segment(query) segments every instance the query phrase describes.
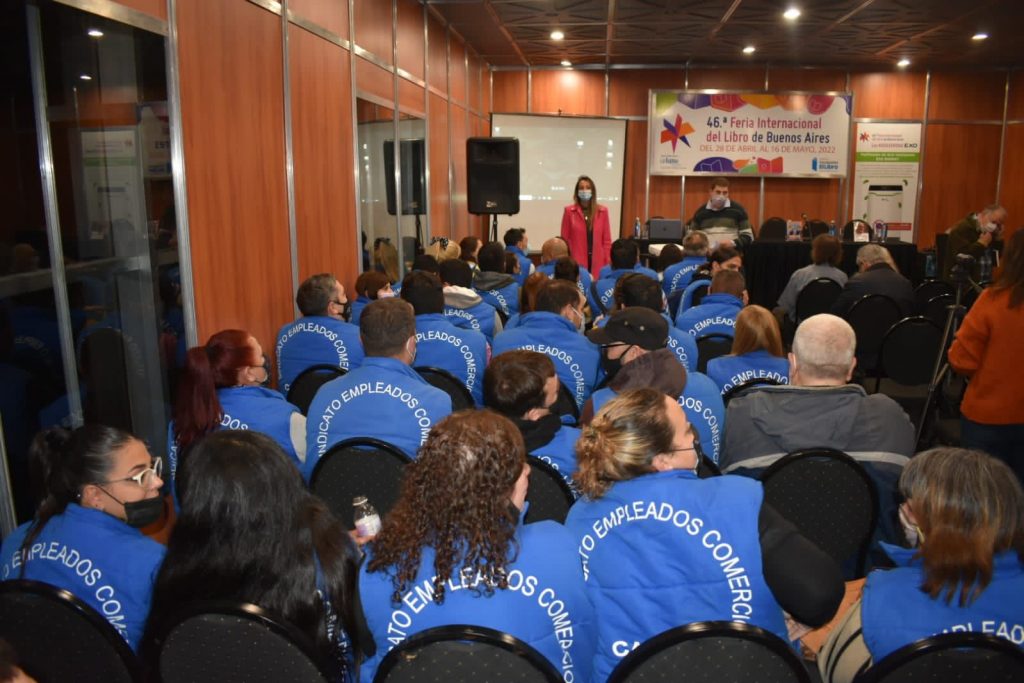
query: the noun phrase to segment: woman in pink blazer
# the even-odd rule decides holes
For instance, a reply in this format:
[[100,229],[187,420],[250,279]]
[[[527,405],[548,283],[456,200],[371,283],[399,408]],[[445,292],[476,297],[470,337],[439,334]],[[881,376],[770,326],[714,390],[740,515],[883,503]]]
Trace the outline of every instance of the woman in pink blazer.
[[607,207],[598,204],[594,183],[588,176],[579,176],[574,191],[574,203],[565,207],[561,225],[561,237],[567,242],[572,258],[596,277],[602,267],[608,264],[611,244],[609,216]]

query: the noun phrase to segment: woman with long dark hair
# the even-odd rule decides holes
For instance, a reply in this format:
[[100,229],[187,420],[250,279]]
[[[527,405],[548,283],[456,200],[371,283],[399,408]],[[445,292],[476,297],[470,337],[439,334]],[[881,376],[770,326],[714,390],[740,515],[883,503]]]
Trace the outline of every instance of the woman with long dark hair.
[[[525,641],[550,660],[559,671],[580,681],[588,681],[593,650],[592,611],[584,592],[583,577],[572,540],[560,524],[540,521],[523,527],[522,518],[529,473],[522,435],[511,421],[489,410],[456,412],[435,426],[415,460],[407,466],[400,499],[385,521],[382,531],[368,546],[368,558],[360,573],[360,595],[368,627],[377,644],[376,656],[368,660],[361,671],[361,680],[370,681],[386,652],[407,637],[425,629],[448,624],[472,624],[497,629]],[[571,629],[572,638],[559,637]]]
[[561,224],[561,237],[569,246],[570,255],[596,278],[600,272],[602,267],[609,263],[611,244],[609,213],[607,207],[598,203],[596,187],[592,179],[582,174],[576,182],[573,193],[573,203],[565,207]]
[[353,605],[358,553],[353,541],[322,501],[308,492],[297,469],[271,438],[253,431],[225,430],[209,435],[197,443],[179,473],[181,511],[168,543],[167,556],[157,576],[148,628],[149,637],[158,636],[162,622],[191,601],[220,600],[251,602],[271,612],[303,632],[325,660],[335,662],[338,680],[353,669],[355,659],[348,635],[356,632]]
[[26,579],[44,582],[67,590],[103,615],[134,650],[139,644],[149,607],[154,577],[164,555],[164,547],[143,535],[139,529],[156,521],[163,512],[161,461],[152,457],[143,443],[129,434],[111,427],[89,424],[72,431],[54,427],[37,435],[30,450],[30,470],[41,499],[34,519],[18,528],[5,539],[0,553],[0,580]]
[[186,458],[189,447],[203,436],[218,429],[241,429],[258,431],[272,437],[298,465],[305,460],[305,418],[297,407],[287,402],[281,393],[263,386],[269,381],[269,366],[259,342],[246,331],[229,329],[214,334],[205,344],[188,350],[184,373],[179,388],[168,440],[170,475],[173,481],[180,460]]
[[768,309],[757,305],[750,305],[743,308],[736,318],[735,332],[730,354],[709,360],[706,373],[719,387],[723,394],[734,387],[755,379],[769,379],[781,384],[789,384],[789,362],[783,350],[781,335],[778,321]]

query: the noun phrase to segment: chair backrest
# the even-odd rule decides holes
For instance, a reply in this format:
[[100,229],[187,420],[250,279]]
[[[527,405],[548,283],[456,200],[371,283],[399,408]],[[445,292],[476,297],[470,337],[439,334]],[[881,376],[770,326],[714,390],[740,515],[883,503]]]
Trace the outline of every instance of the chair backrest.
[[528,490],[526,499],[529,505],[524,522],[529,523],[545,520],[552,520],[563,523],[576,497],[559,472],[549,463],[533,455],[527,455],[527,461],[531,468]]
[[452,625],[428,629],[409,637],[385,656],[376,673],[373,683],[421,683],[425,681],[444,681],[448,683],[477,683],[481,681],[515,681],[523,683],[555,683],[563,680],[553,665],[532,647],[511,635],[480,626]]
[[874,230],[867,222],[858,219],[854,219],[845,224],[842,230],[842,240],[848,242],[854,241],[854,233],[855,227],[859,224],[866,228],[869,236],[869,241],[873,241],[874,237]]
[[817,448],[793,452],[779,459],[759,476],[764,488],[765,501],[799,529],[801,533],[841,564],[856,557],[858,567],[862,567],[877,518],[878,496],[874,482],[861,464],[841,451],[828,448]]
[[475,403],[471,394],[462,381],[446,370],[434,367],[420,366],[413,369],[426,381],[433,386],[440,389],[449,395],[452,402],[452,412],[475,407]]
[[685,292],[685,289],[676,289],[667,297],[667,304],[669,315],[673,321],[678,313],[679,306]]
[[883,338],[890,328],[902,318],[899,306],[890,297],[879,294],[868,294],[856,301],[844,317],[854,330],[856,335],[856,354],[859,367],[865,370],[873,370],[877,364],[877,358]]
[[354,438],[337,443],[326,452],[317,463],[310,478],[310,490],[325,502],[334,514],[349,528],[354,528],[353,498],[364,495],[382,517],[391,509],[398,498],[405,466],[410,460],[403,452],[393,445],[377,439],[367,438]]
[[949,681],[977,681],[987,683],[1018,683],[1024,679],[1024,650],[1005,639],[982,633],[946,633],[926,638],[910,644],[892,653],[856,677],[854,683],[945,683]]
[[808,238],[812,239],[822,234],[827,234],[829,227],[827,223],[822,220],[815,219],[806,222],[806,229]]
[[802,288],[797,297],[795,315],[798,323],[813,315],[829,312],[842,291],[842,286],[834,280],[827,278],[818,278],[808,283]]
[[690,307],[699,306],[704,297],[709,293],[710,281],[707,280],[705,285],[697,287],[693,290],[690,303]]
[[928,303],[933,297],[943,294],[955,295],[955,290],[951,284],[943,280],[932,279],[924,281],[914,289],[916,311],[920,314],[924,314]]
[[744,394],[749,390],[761,386],[776,386],[782,384],[777,379],[766,377],[761,377],[748,380],[731,388],[723,394],[723,403],[727,406],[732,399]]
[[18,654],[21,668],[41,683],[55,683],[63,681],[131,683],[142,680],[140,664],[126,642],[100,614],[69,592],[45,583],[25,580],[11,580],[0,583],[0,638],[7,640]]
[[257,606],[245,603],[199,602],[187,606],[165,623],[157,627],[153,667],[162,683],[245,683],[251,681],[284,681],[306,683],[327,683],[326,663],[320,661],[308,639],[296,629]]
[[733,340],[732,336],[716,333],[701,336],[697,338],[696,343],[698,351],[698,371],[702,373],[706,372],[707,365],[709,361],[715,358],[729,354],[731,351]]
[[320,387],[328,382],[346,374],[347,370],[336,366],[324,364],[317,364],[307,368],[300,373],[291,384],[286,397],[288,402],[298,407],[303,415],[307,414],[309,406]]
[[944,293],[934,296],[926,302],[923,313],[924,316],[939,326],[944,329],[948,315],[948,307],[955,303],[955,298],[954,294]]
[[656,682],[719,683],[723,681],[769,681],[773,683],[810,683],[809,674],[791,647],[777,636],[758,627],[738,622],[722,621],[692,623],[666,631],[642,643],[622,660],[611,673],[607,683]]
[[942,340],[943,331],[937,324],[923,316],[907,317],[897,323],[888,331],[883,339],[880,351],[879,365],[885,376],[902,385],[918,385],[927,384],[931,381]]
[[[568,424],[575,425],[579,422],[580,409],[575,400],[574,394],[563,382],[559,381],[559,390],[558,397],[555,403],[551,408],[551,412],[562,417],[569,416],[572,421]],[[563,425],[567,421],[563,418]]]
[[941,274],[945,273],[945,262],[948,255],[948,244],[949,234],[940,230],[935,236],[936,258],[937,272]]
[[785,219],[778,217],[770,217],[761,226],[756,237],[760,240],[785,240],[786,236],[786,229],[787,225]]

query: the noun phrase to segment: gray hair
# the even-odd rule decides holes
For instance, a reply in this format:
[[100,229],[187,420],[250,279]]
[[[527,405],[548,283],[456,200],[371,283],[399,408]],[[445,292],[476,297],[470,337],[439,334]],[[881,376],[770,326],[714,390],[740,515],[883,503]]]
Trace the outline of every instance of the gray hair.
[[876,244],[867,244],[859,249],[856,256],[857,265],[864,264],[871,266],[880,263],[884,263],[897,270],[895,263],[889,251],[883,246]]
[[828,380],[846,381],[854,357],[856,346],[856,336],[852,327],[840,317],[829,314],[818,314],[808,318],[800,324],[796,331],[792,346],[792,351],[802,374],[807,376]]

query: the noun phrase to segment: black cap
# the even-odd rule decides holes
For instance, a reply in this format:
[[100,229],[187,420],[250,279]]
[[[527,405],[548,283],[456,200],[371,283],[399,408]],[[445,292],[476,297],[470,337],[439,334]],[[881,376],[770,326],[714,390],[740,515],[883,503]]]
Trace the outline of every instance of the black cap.
[[632,307],[614,312],[604,327],[596,327],[586,334],[589,340],[598,344],[606,344],[623,343],[637,346],[646,350],[654,350],[663,348],[667,345],[669,326],[665,318],[660,314],[648,308],[640,307]]

